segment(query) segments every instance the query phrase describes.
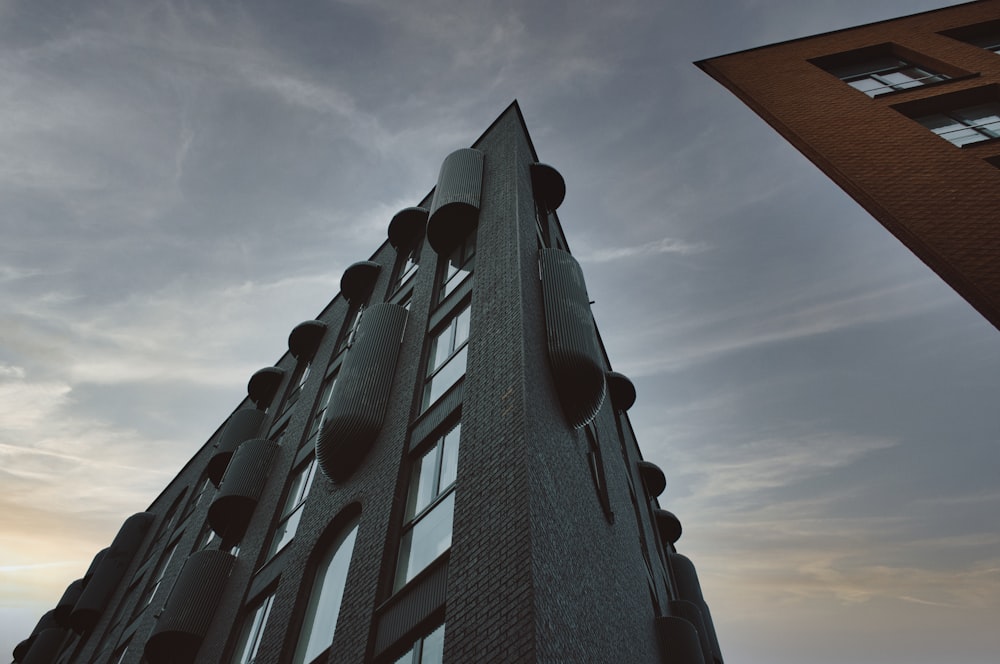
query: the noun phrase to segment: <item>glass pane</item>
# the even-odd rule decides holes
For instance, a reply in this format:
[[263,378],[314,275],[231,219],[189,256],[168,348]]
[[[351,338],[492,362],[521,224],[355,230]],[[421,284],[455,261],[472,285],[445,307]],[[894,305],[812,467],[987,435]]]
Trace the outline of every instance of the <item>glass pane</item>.
[[463,343],[468,340],[470,331],[471,311],[471,307],[466,307],[458,316],[456,320],[455,339],[453,348],[459,346]]
[[304,508],[304,504],[300,504],[299,508],[294,511],[283,521],[278,526],[275,530],[274,538],[268,554],[268,560],[286,546],[293,539]]
[[870,96],[874,96],[888,89],[883,83],[867,76],[866,78],[850,81],[849,85],[854,88],[863,91]]
[[442,395],[465,374],[467,350],[467,345],[457,353],[429,380],[425,390],[423,408],[425,409]]
[[444,630],[444,623],[424,638],[420,660],[419,664],[442,664],[443,660]]
[[332,644],[338,615],[346,584],[347,576],[359,523],[355,520],[346,533],[339,541],[335,541],[319,564],[303,622],[294,662],[298,664],[309,662]]
[[396,588],[400,587],[410,580],[441,554],[451,546],[452,525],[454,502],[454,492],[451,493],[415,524],[402,538]]
[[434,446],[428,451],[414,464],[413,473],[410,483],[410,492],[406,516],[407,521],[411,519],[433,501],[437,494],[435,483],[435,474],[437,463],[438,447]]
[[396,660],[394,664],[413,664],[413,660],[415,653],[415,648],[412,648]]
[[243,628],[233,660],[234,664],[249,664],[253,662],[259,648],[261,638],[273,600],[273,595],[266,598],[254,611],[248,618]]
[[969,125],[976,126],[988,129],[1000,122],[1000,104],[993,103],[980,105],[955,111],[954,115],[961,120]]
[[460,434],[460,425],[458,425],[446,434],[441,443],[443,446],[439,490],[442,491],[446,489],[455,481],[457,474],[457,465]]
[[453,349],[452,342],[452,325],[450,325],[440,332],[432,341],[429,359],[428,360],[428,374],[432,373],[443,364],[446,359],[450,356]]

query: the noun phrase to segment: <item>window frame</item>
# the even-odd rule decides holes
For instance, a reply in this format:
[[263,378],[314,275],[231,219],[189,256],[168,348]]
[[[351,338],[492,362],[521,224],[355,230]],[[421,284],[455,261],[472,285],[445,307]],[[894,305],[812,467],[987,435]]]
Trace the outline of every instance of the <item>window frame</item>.
[[445,301],[450,295],[458,290],[474,274],[477,249],[477,242],[476,231],[472,229],[456,246],[447,256],[439,254],[438,267],[435,283],[435,292],[434,303],[439,304]]
[[[466,376],[468,359],[467,352],[471,336],[471,300],[459,306],[436,327],[436,332],[431,334],[427,350],[427,360],[421,395],[420,413],[425,412]],[[446,368],[450,367],[457,357],[465,353],[465,363],[459,376],[442,388],[440,383],[435,391],[435,379],[443,375]],[[434,365],[435,359],[438,355],[438,342],[449,334],[447,354]],[[459,332],[464,332],[464,337],[459,339]]]
[[232,655],[229,660],[231,664],[254,664],[256,660],[267,623],[275,598],[275,591],[271,590],[248,605],[243,617],[242,625]]
[[[883,43],[858,49],[810,59],[810,63],[842,81],[849,86],[871,98],[877,98],[945,83],[966,77],[969,73],[892,43]],[[867,80],[874,82],[876,86],[855,85]],[[894,73],[904,76],[906,80],[891,80]],[[913,70],[917,75],[909,74],[906,70]]]
[[[282,508],[278,521],[272,531],[271,539],[266,552],[265,565],[275,557],[294,540],[311,488],[315,480],[318,466],[315,455],[311,454],[307,460],[299,464],[293,472],[291,481]],[[279,535],[279,530],[294,519],[294,524],[290,530],[286,530]],[[298,483],[301,477],[303,482]]]

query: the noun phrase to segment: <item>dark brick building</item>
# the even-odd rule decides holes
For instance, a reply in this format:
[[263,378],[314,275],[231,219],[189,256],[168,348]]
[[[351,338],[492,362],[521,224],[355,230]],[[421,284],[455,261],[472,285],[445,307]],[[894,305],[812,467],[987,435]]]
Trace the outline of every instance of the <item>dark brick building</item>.
[[566,191],[561,175],[538,160],[516,102],[471,146],[446,157],[435,188],[418,206],[401,211],[388,223],[388,239],[370,258],[346,269],[339,293],[315,319],[293,327],[285,355],[250,378],[247,397],[145,512],[135,514],[13,653],[16,662],[357,662],[722,662],[717,640],[691,561],[675,551],[681,524],[656,502],[666,483],[660,469],[642,459],[626,412],[636,396],[631,381],[612,370],[591,316],[583,275],[572,256],[555,212]]
[[983,0],[698,61],[698,66],[728,88],[848,193],[994,325],[1000,328],[1000,0]]

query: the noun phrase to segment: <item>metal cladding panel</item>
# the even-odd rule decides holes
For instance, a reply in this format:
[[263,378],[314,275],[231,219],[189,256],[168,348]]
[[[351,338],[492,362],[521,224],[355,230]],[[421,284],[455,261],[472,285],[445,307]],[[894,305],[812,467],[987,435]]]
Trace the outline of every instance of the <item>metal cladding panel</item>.
[[668,604],[669,614],[686,620],[694,626],[698,634],[703,656],[706,662],[713,662],[713,655],[712,646],[700,607],[691,601],[685,600],[670,600]]
[[12,652],[13,658],[13,662],[16,664],[20,664],[30,649],[37,637],[33,636],[22,641],[15,646]]
[[131,516],[126,520],[98,565],[91,580],[86,584],[70,615],[70,626],[78,633],[83,633],[93,628],[135,556],[148,530],[156,517],[147,511]]
[[100,562],[110,547],[106,547],[96,554],[86,572],[83,578],[84,584],[88,583],[93,576]]
[[382,427],[408,312],[401,306],[389,303],[379,303],[367,309],[359,322],[355,339],[343,361],[328,409],[328,414],[316,444],[316,457],[323,472],[334,482],[343,482],[351,475],[366,455]]
[[279,447],[275,442],[265,439],[252,439],[242,442],[233,455],[216,496],[208,511],[208,521],[215,532],[224,538],[238,539],[244,533],[262,492]]
[[65,639],[68,634],[68,630],[61,628],[47,628],[38,633],[20,662],[24,664],[50,664],[55,661]]
[[246,440],[257,438],[266,415],[263,411],[251,408],[244,408],[233,413],[224,427],[212,457],[209,461],[205,472],[216,488],[220,485],[227,466],[234,452],[240,444]]
[[84,579],[78,579],[69,585],[58,602],[53,614],[61,627],[70,627],[69,621],[70,615],[84,588],[85,584]]
[[564,200],[566,192],[565,181],[559,172],[553,167],[547,164],[535,162],[530,166],[533,193],[536,201],[543,209],[550,212],[556,210]]
[[429,211],[420,207],[410,207],[402,210],[395,215],[390,222],[387,233],[389,242],[397,251],[411,248],[425,232]]
[[217,550],[203,550],[194,553],[185,561],[163,610],[145,646],[144,655],[151,664],[170,664],[193,661],[207,632],[235,561],[235,557],[229,553]]
[[370,295],[378,278],[381,268],[381,264],[371,261],[362,261],[350,265],[345,271],[340,281],[341,292],[346,299],[353,304],[365,303]]
[[706,664],[702,651],[699,636],[695,627],[687,620],[674,616],[662,616],[656,618],[656,630],[661,649],[662,659],[663,664]]
[[579,428],[591,421],[600,409],[607,391],[605,376],[582,270],[576,260],[567,252],[558,249],[544,248],[539,252],[549,360],[562,409],[572,427]]
[[448,570],[446,563],[439,566],[428,576],[403,590],[397,600],[379,619],[375,648],[376,656],[398,641],[445,605]]
[[690,559],[680,553],[670,553],[669,560],[679,599],[690,601],[700,608],[716,664],[722,664],[723,660],[717,636],[711,614],[703,596],[696,569]]
[[311,360],[319,346],[327,328],[327,324],[318,320],[307,320],[296,326],[289,335],[288,344],[290,353],[299,360]]
[[427,239],[433,250],[440,255],[447,255],[465,237],[476,228],[478,218],[483,178],[484,156],[482,152],[471,148],[464,148],[449,154],[442,164],[429,215],[427,227]]
[[249,380],[247,388],[249,397],[258,408],[266,409],[273,400],[284,377],[284,370],[277,367],[265,367],[254,373]]

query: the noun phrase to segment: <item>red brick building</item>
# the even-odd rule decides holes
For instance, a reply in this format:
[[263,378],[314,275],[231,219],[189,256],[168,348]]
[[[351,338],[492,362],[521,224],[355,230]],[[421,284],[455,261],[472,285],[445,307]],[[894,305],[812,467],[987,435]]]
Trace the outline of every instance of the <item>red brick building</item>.
[[736,95],[830,177],[991,322],[1000,329],[1000,0],[982,0],[919,14],[771,45],[699,61],[697,65]]

